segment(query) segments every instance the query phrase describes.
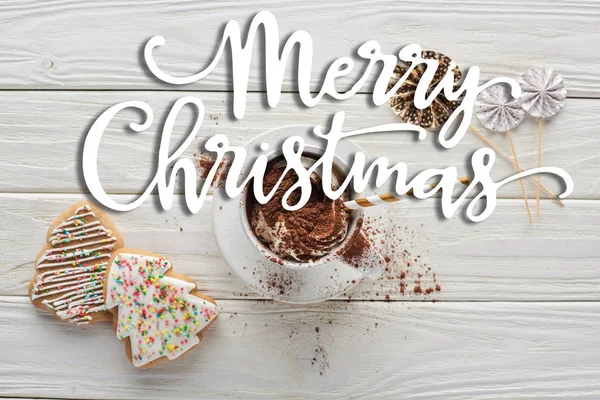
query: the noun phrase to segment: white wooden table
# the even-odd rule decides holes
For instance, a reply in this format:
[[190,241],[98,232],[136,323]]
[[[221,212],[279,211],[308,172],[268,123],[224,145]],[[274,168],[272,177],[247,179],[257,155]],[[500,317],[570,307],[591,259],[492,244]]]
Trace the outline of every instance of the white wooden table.
[[[0,341],[0,397],[51,398],[280,398],[313,397],[318,393],[327,398],[429,398],[600,397],[600,71],[600,4],[595,0],[572,2],[544,1],[463,2],[458,0],[379,2],[345,0],[322,2],[278,1],[230,3],[177,0],[84,2],[4,0],[0,2]],[[26,296],[36,254],[42,246],[48,223],[71,202],[86,196],[80,169],[81,142],[95,116],[112,104],[133,99],[147,101],[161,119],[173,101],[186,93],[201,98],[214,119],[206,118],[201,136],[225,132],[234,143],[241,143],[270,128],[291,124],[326,124],[334,111],[347,111],[347,127],[356,128],[398,121],[388,107],[369,108],[365,92],[344,103],[326,102],[312,109],[299,108],[289,73],[279,108],[266,110],[259,62],[253,65],[246,117],[240,121],[232,119],[229,69],[223,64],[200,83],[176,88],[157,82],[146,72],[140,56],[143,44],[153,35],[162,34],[169,44],[160,51],[160,65],[175,75],[197,71],[210,60],[224,23],[233,18],[245,23],[262,8],[275,13],[284,36],[300,28],[310,32],[315,42],[315,78],[335,57],[350,55],[366,40],[377,39],[387,53],[414,42],[449,55],[463,68],[479,64],[486,78],[501,75],[517,78],[519,73],[536,65],[554,67],[566,80],[570,97],[564,110],[544,127],[544,164],[565,168],[575,180],[575,191],[563,208],[543,199],[541,216],[528,225],[518,183],[504,188],[495,214],[482,224],[467,224],[460,218],[440,220],[436,201],[404,202],[393,206],[396,221],[406,227],[407,246],[425,256],[443,290],[428,296],[400,292],[397,278],[362,283],[343,298],[312,306],[292,306],[262,300],[231,276],[214,242],[208,207],[193,217],[178,207],[163,213],[151,202],[130,213],[111,214],[128,245],[166,254],[179,271],[193,276],[203,291],[217,299],[222,314],[199,348],[180,360],[149,371],[134,369],[125,358],[123,347],[106,324],[83,329],[60,322],[33,307]],[[125,113],[110,128],[100,149],[102,181],[109,192],[124,197],[142,189],[153,165],[155,134],[133,135],[123,133],[123,125],[136,116]],[[470,134],[454,149],[442,151],[431,141],[417,144],[405,137],[372,136],[357,140],[369,153],[408,163],[413,175],[425,168],[457,165],[466,174],[465,157],[483,144]],[[531,168],[536,162],[535,121],[529,119],[514,133],[522,164]],[[494,175],[497,179],[512,172],[508,164],[499,159]],[[507,138],[492,135],[492,139],[508,152]],[[548,179],[548,186],[557,192],[558,186]]]

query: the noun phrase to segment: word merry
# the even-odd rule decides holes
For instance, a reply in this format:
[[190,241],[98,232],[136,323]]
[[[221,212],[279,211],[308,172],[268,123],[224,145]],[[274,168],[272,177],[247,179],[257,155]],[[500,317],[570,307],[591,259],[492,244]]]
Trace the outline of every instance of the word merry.
[[[387,103],[418,65],[425,64],[426,68],[416,88],[414,103],[418,109],[427,108],[442,91],[449,100],[456,100],[462,96],[461,103],[441,129],[439,136],[439,143],[446,148],[454,147],[463,137],[471,120],[475,101],[478,94],[486,88],[497,83],[504,82],[510,84],[513,97],[518,98],[521,94],[520,86],[515,80],[504,77],[497,77],[479,86],[480,69],[476,66],[470,68],[460,87],[455,90],[453,69],[455,64],[450,65],[445,75],[431,91],[430,86],[438,66],[438,60],[421,58],[422,48],[416,44],[405,46],[396,56],[383,54],[379,43],[374,40],[367,41],[358,48],[357,53],[360,58],[368,62],[360,77],[349,90],[340,93],[335,85],[336,79],[347,75],[354,69],[354,60],[349,57],[341,57],[332,62],[328,69],[318,93],[313,97],[310,88],[313,53],[313,42],[309,33],[303,30],[294,32],[280,50],[280,37],[276,18],[270,12],[262,11],[254,17],[248,29],[246,42],[242,45],[240,25],[235,21],[227,22],[219,48],[214,58],[206,68],[199,72],[190,76],[176,77],[162,71],[155,60],[153,53],[156,48],[165,45],[165,39],[161,36],[155,36],[148,41],[144,50],[144,59],[150,71],[159,79],[170,84],[181,85],[197,82],[207,76],[219,64],[228,43],[231,49],[233,92],[234,90],[233,112],[236,119],[242,119],[245,113],[251,58],[255,39],[260,28],[264,29],[264,51],[267,101],[270,107],[276,107],[279,103],[285,70],[294,49],[298,46],[297,75],[298,93],[303,104],[309,107],[315,107],[324,96],[328,95],[337,100],[345,100],[357,93],[365,84],[377,65],[382,64],[380,73],[375,82],[372,94],[372,102],[378,106]],[[388,92],[387,85],[398,61],[398,57],[409,65],[408,70],[400,80]],[[462,113],[462,120],[455,132],[448,134],[449,128]]]

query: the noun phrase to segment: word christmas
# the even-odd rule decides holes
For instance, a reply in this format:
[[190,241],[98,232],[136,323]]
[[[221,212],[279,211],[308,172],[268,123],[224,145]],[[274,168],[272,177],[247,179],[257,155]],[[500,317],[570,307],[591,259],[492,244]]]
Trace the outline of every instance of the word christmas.
[[[298,94],[307,107],[315,107],[326,94],[338,100],[348,99],[362,88],[376,64],[382,63],[381,72],[374,85],[372,99],[375,105],[385,104],[410,75],[415,67],[424,63],[425,69],[416,89],[414,103],[418,109],[427,108],[442,91],[449,100],[461,98],[461,102],[439,132],[439,143],[448,148],[455,146],[464,135],[470,122],[476,97],[485,88],[500,82],[509,83],[513,97],[519,97],[521,93],[519,83],[509,78],[495,78],[479,86],[479,67],[471,67],[460,87],[456,91],[452,64],[434,89],[429,88],[438,67],[438,60],[422,58],[421,48],[415,44],[404,47],[398,55],[410,68],[391,90],[387,90],[388,81],[398,61],[398,56],[381,54],[379,42],[369,40],[357,49],[358,56],[369,61],[360,78],[347,92],[339,93],[335,86],[335,79],[346,75],[352,70],[354,63],[350,57],[340,57],[332,63],[326,74],[320,91],[313,97],[310,90],[312,51],[312,39],[306,31],[295,31],[280,50],[277,22],[273,15],[267,12],[261,12],[255,16],[248,30],[246,43],[242,47],[240,27],[235,21],[229,22],[225,28],[220,46],[214,59],[202,72],[186,77],[173,77],[162,71],[153,58],[154,49],[165,44],[164,38],[158,36],[150,39],[145,48],[144,56],[150,71],[161,80],[176,85],[187,84],[200,80],[209,74],[219,62],[228,42],[231,49],[234,91],[233,111],[236,118],[240,119],[244,117],[252,48],[258,29],[262,26],[265,32],[265,57],[267,100],[270,107],[276,107],[280,98],[284,72],[293,49],[298,44]],[[527,170],[495,183],[491,178],[490,173],[495,161],[495,153],[487,148],[476,151],[471,160],[474,176],[468,188],[453,202],[451,196],[457,177],[456,167],[424,170],[407,184],[407,166],[401,162],[390,167],[387,158],[379,157],[367,167],[364,154],[358,151],[343,183],[334,190],[331,186],[334,156],[337,144],[342,138],[377,132],[416,132],[420,140],[425,139],[426,131],[419,126],[403,123],[396,123],[343,132],[344,112],[337,112],[327,134],[321,126],[315,127],[314,134],[326,141],[325,152],[309,169],[304,166],[301,159],[304,143],[303,138],[293,136],[284,141],[281,149],[287,164],[279,183],[288,171],[293,170],[298,176],[298,182],[288,190],[283,198],[283,207],[288,210],[297,210],[305,205],[310,196],[311,186],[310,176],[317,168],[321,168],[323,191],[328,198],[337,199],[351,184],[355,192],[360,193],[373,178],[378,188],[391,178],[395,179],[395,194],[402,195],[412,190],[415,197],[425,199],[442,190],[442,208],[444,216],[451,217],[473,189],[480,184],[481,190],[471,201],[467,209],[467,217],[474,221],[484,220],[492,213],[496,205],[496,191],[505,184],[526,176],[543,173],[556,175],[565,182],[565,191],[559,197],[567,197],[573,190],[572,178],[562,169],[550,167]],[[263,189],[263,179],[267,165],[267,155],[262,155],[254,160],[247,176],[241,177],[242,171],[249,162],[244,148],[229,145],[226,135],[215,135],[205,143],[206,151],[216,153],[216,160],[198,196],[194,161],[181,156],[197,135],[204,117],[204,104],[196,97],[184,97],[175,102],[165,121],[158,153],[157,169],[153,179],[140,197],[128,204],[120,204],[111,199],[102,187],[97,170],[98,150],[104,132],[111,121],[121,111],[128,108],[140,109],[146,117],[142,124],[131,123],[130,128],[138,133],[149,128],[153,121],[153,112],[149,105],[140,101],[128,101],[113,106],[100,115],[90,129],[83,150],[83,172],[87,186],[94,197],[105,206],[118,211],[127,211],[137,208],[156,188],[162,207],[167,210],[172,206],[176,173],[184,174],[186,203],[191,212],[196,213],[201,209],[218,166],[226,155],[233,160],[224,185],[228,197],[237,197],[251,180],[256,199],[263,204],[272,198],[279,184],[265,196]],[[179,113],[185,105],[197,109],[197,119],[185,140],[173,153],[169,154],[170,137]],[[298,203],[290,205],[287,200],[294,190],[300,190],[301,195]],[[427,181],[435,177],[439,182],[430,192],[422,190]],[[485,197],[484,210],[475,216],[474,207]],[[450,127],[462,113],[462,119],[456,131],[448,134]],[[268,147],[263,143],[262,150],[267,151]],[[167,178],[168,167],[171,171]]]

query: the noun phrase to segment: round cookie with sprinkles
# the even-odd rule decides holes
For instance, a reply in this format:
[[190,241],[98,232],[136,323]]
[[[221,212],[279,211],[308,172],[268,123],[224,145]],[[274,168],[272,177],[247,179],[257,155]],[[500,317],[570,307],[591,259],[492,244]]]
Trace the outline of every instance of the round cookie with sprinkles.
[[35,306],[50,312],[62,320],[81,325],[110,320],[112,316],[105,307],[103,294],[104,280],[107,266],[112,253],[116,249],[123,247],[123,241],[109,217],[88,201],[81,201],[71,206],[55,219],[48,230],[47,243],[36,259],[35,274],[29,286],[30,299]]
[[195,283],[190,277],[173,272],[171,262],[162,256],[136,249],[123,248],[115,252],[110,259],[104,289],[107,307],[113,314],[113,324],[117,337],[121,340],[126,340],[126,352],[128,357],[136,367],[148,368],[165,359],[174,360],[198,344],[202,338],[204,330],[212,324],[218,313],[215,301],[210,297],[200,294]]

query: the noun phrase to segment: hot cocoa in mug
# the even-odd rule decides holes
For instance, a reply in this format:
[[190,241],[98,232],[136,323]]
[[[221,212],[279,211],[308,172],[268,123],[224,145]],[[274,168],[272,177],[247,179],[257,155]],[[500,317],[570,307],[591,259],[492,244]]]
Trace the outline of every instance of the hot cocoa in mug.
[[[322,190],[323,183],[317,171],[310,176],[312,188],[310,198],[306,205],[299,210],[291,211],[283,207],[284,195],[299,178],[293,170],[289,170],[284,174],[286,167],[285,159],[279,154],[273,153],[270,158],[263,182],[265,195],[277,186],[274,196],[264,204],[259,204],[251,190],[245,190],[240,199],[241,220],[247,237],[266,258],[287,268],[314,268],[337,259],[367,275],[378,275],[385,261],[367,238],[362,230],[363,220],[361,210],[348,211],[343,204],[353,196],[348,190],[339,198],[335,200],[328,198]],[[344,178],[342,168],[336,163],[331,186],[335,190]],[[303,163],[308,169],[319,156],[307,154],[303,157]],[[300,189],[292,191],[287,200],[289,205],[295,204],[300,196]]]

